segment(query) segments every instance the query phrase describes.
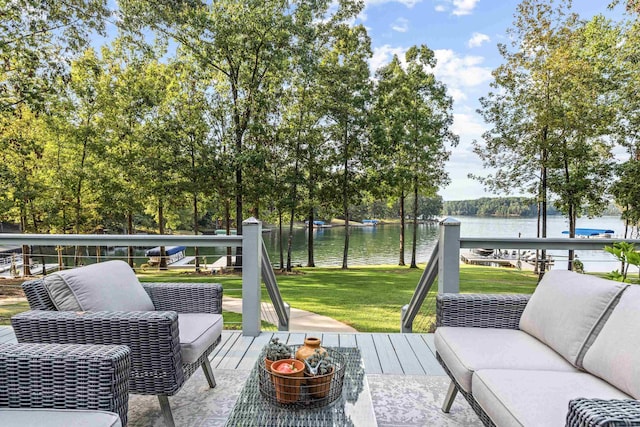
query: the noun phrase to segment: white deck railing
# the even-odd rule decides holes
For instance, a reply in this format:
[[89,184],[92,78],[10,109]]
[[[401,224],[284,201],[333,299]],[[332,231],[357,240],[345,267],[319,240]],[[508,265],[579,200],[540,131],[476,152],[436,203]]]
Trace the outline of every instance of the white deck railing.
[[242,329],[244,335],[253,336],[259,335],[261,331],[261,281],[265,272],[264,279],[268,292],[278,316],[279,330],[288,330],[289,318],[287,306],[282,300],[272,268],[267,253],[263,249],[261,222],[252,217],[243,222],[243,235],[205,235],[199,236],[177,235],[103,235],[92,234],[88,235],[70,234],[24,234],[0,233],[0,245],[81,246],[162,246],[179,245],[193,247],[242,247]]

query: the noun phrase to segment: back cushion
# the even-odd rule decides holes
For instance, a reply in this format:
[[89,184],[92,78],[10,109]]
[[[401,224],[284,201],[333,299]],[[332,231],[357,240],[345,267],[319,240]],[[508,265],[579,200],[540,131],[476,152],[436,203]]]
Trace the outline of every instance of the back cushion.
[[58,311],[153,311],[154,307],[150,298],[127,263],[123,261],[108,261],[52,274],[44,277],[44,285]]
[[584,368],[589,372],[598,376],[636,399],[640,399],[640,286],[631,285],[622,295],[618,303],[592,345],[584,357]]
[[520,329],[535,337],[552,348],[576,367],[581,367],[582,361],[582,354],[586,349],[589,338],[613,305],[618,295],[627,285],[593,276],[562,270],[552,270],[547,272],[535,291],[525,308],[520,321]]

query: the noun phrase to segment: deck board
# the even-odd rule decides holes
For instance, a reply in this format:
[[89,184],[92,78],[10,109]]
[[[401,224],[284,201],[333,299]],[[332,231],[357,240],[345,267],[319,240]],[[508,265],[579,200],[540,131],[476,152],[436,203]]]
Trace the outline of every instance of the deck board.
[[243,358],[237,366],[237,369],[242,369],[251,370],[255,364],[255,360],[256,361],[263,348],[270,340],[273,334],[269,333],[263,333],[259,336],[254,338],[251,344],[247,350]]
[[393,345],[392,344],[388,334],[383,334],[377,333],[372,335],[373,340],[381,367],[382,373],[393,374],[404,374],[403,370]]
[[[264,332],[257,337],[242,336],[241,331],[233,331],[225,330],[222,334],[221,343],[216,348],[210,357],[212,366],[216,369],[229,369],[248,370],[252,369],[262,349],[272,337],[279,337],[281,341],[291,345],[300,345],[306,336],[322,336],[322,345],[329,346],[356,347],[360,349],[367,374],[434,375],[444,375],[444,372],[435,358],[433,343],[433,334],[365,333],[311,333]],[[6,326],[0,326],[0,342],[16,342],[12,327]]]
[[[217,357],[212,365],[213,368],[218,368],[218,366],[224,359],[227,355],[234,344],[241,335],[240,333],[231,333],[231,334],[224,336],[220,344],[214,349],[214,353],[219,347],[219,350],[215,354]],[[217,359],[217,363],[215,362]]]
[[443,369],[436,359],[434,354],[426,343],[424,334],[404,334],[405,338],[408,342],[424,370],[426,375],[446,375]]
[[340,342],[340,346],[343,347],[357,347],[357,343],[356,341],[355,334],[353,333],[348,333],[344,334],[339,334]]
[[389,334],[388,336],[392,344],[401,369],[405,375],[424,375],[425,371],[421,363],[404,334]]
[[249,348],[254,341],[254,337],[244,336],[240,334],[228,351],[224,357],[217,365],[218,369],[236,369],[241,362]]
[[322,346],[331,347],[336,347],[340,346],[340,343],[339,334],[335,333],[325,333],[321,335],[322,342]]
[[365,370],[367,373],[374,374],[381,374],[382,370],[375,347],[372,335],[368,334],[355,335],[357,346],[360,350],[364,364]]

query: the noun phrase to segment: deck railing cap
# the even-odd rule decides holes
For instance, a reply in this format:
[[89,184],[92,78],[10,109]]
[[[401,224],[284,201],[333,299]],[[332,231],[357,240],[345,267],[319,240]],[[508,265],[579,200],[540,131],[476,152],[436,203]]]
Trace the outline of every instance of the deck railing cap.
[[460,226],[461,222],[458,220],[452,217],[445,217],[440,223],[441,225],[448,226]]

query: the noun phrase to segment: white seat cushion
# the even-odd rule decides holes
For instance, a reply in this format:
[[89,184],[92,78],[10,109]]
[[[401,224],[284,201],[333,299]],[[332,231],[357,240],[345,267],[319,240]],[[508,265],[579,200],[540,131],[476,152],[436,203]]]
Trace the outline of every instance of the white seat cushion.
[[576,372],[577,370],[561,356],[539,341],[522,331],[509,329],[454,327],[438,327],[435,334],[435,345],[438,353],[455,378],[458,384],[467,392],[471,391],[472,377],[475,371],[482,369],[531,369]]
[[587,371],[600,377],[637,399],[640,399],[640,286],[634,285],[625,290],[616,306],[592,345],[585,355],[584,360],[584,367]]
[[27,409],[0,408],[0,426],[7,427],[121,427],[121,421],[118,415],[111,412],[92,410],[52,409],[31,408]]
[[194,363],[207,349],[217,341],[221,334],[223,326],[223,320],[222,315],[218,314],[198,313],[178,313],[178,318],[180,345],[183,364],[189,364]]
[[519,426],[556,427],[565,425],[569,401],[576,398],[629,399],[630,397],[601,379],[584,372],[565,372],[521,370],[479,370],[473,376],[472,391],[474,398],[496,425],[502,427]]
[[60,311],[151,311],[155,310],[153,303],[128,264],[123,261],[108,261],[87,266],[63,271],[46,276],[43,281],[45,287],[56,308]]
[[618,295],[625,289],[627,285],[593,276],[562,270],[551,270],[545,274],[526,306],[520,321],[520,329],[530,334],[549,346],[564,357],[575,366],[580,367],[592,333],[598,329],[599,324],[614,304]]

